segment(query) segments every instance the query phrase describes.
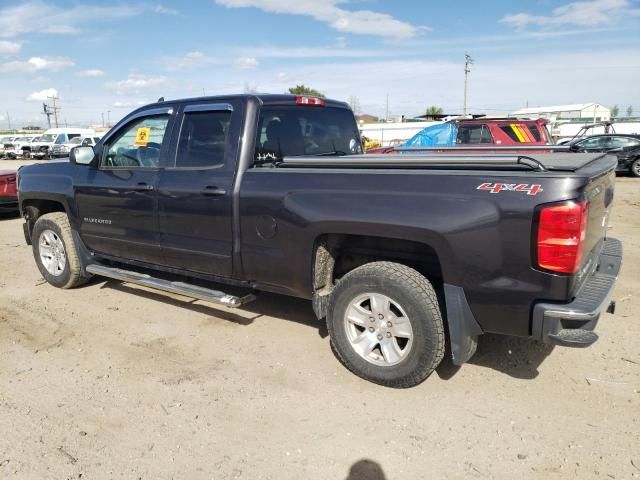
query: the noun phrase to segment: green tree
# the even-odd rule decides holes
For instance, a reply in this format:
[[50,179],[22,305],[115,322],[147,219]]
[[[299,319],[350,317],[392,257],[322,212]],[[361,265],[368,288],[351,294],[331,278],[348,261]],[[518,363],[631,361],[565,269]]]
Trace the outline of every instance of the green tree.
[[626,110],[627,116],[628,117],[632,117],[633,113],[633,109],[631,105],[629,105]]
[[440,115],[443,113],[443,109],[440,107],[432,105],[433,106],[429,106],[426,110],[426,115],[432,115],[430,116]]
[[612,107],[610,113],[611,111],[611,117],[617,117],[619,114],[619,107],[617,104]]
[[289,88],[289,93],[296,95],[302,95],[318,97],[324,98],[325,95],[317,90],[306,86],[304,84],[300,85],[296,85],[295,87]]

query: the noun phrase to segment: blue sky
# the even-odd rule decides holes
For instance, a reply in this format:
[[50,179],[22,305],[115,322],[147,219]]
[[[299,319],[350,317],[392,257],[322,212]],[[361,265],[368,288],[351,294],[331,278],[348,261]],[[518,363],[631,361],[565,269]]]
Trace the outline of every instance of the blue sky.
[[154,101],[160,96],[171,98],[256,91],[277,94],[298,83],[312,86],[330,97],[348,101],[354,95],[365,113],[384,114],[387,93],[391,114],[420,115],[428,105],[437,105],[452,113],[462,111],[464,53],[469,53],[475,60],[469,79],[469,105],[472,112],[507,113],[520,107],[596,101],[609,106],[619,104],[623,112],[629,104],[640,115],[640,0],[587,0],[575,2],[547,0],[477,2],[469,0],[453,2],[414,0],[212,0],[154,3],[117,3],[68,1],[0,2],[0,127],[7,126],[7,111],[14,126],[46,122],[41,112],[41,100],[55,91],[59,95],[63,118],[70,124],[100,123],[102,114],[113,122],[138,105]]

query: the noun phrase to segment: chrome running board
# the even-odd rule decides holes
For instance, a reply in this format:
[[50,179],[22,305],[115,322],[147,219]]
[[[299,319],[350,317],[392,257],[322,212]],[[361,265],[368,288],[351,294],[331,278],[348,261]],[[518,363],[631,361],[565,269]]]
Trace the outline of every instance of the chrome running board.
[[219,291],[181,282],[174,282],[153,277],[149,275],[117,268],[113,268],[95,264],[91,264],[86,267],[87,272],[93,274],[168,292],[186,296],[233,308],[237,308],[256,299],[255,295],[249,294],[242,296],[235,296]]

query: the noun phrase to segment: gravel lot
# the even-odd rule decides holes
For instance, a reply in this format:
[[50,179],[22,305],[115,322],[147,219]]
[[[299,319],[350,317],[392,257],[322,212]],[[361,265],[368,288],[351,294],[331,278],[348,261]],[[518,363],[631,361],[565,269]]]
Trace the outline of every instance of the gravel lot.
[[640,180],[622,177],[618,180],[611,235],[623,240],[626,258],[616,292],[618,314],[604,316],[597,330],[602,339],[589,349],[550,349],[522,340],[485,335],[472,362],[458,369],[446,362],[424,384],[409,390],[386,389],[360,380],[341,366],[331,352],[325,329],[316,324],[309,302],[266,293],[244,309],[235,311],[118,282],[95,279],[85,287],[64,292],[45,284],[23,239],[20,218],[4,216],[0,224],[0,478],[39,479],[171,479],[311,479],[534,478],[640,478],[640,293],[640,215]]

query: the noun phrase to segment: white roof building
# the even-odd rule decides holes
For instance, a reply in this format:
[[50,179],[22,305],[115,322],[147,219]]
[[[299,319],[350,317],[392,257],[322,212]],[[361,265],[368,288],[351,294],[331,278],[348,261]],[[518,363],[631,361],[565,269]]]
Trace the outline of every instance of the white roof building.
[[578,120],[587,121],[593,121],[597,122],[610,120],[611,112],[607,107],[595,102],[587,103],[526,108],[515,111],[510,115],[517,116],[525,116],[533,118],[548,118],[551,122],[562,121]]

